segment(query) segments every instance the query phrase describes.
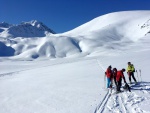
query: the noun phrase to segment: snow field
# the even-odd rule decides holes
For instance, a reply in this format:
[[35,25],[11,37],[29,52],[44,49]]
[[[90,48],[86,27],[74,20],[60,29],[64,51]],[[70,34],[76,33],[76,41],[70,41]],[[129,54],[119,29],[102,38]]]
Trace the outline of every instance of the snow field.
[[[30,70],[21,71],[17,73],[15,73],[10,76],[4,76],[0,78],[1,80],[0,86],[2,90],[0,98],[1,98],[2,102],[0,105],[1,111],[1,113],[5,113],[9,111],[9,113],[17,112],[28,113],[32,112],[43,113],[43,112],[47,113],[51,112],[60,113],[70,113],[70,112],[74,113],[79,112],[77,113],[89,112],[89,113],[94,111],[96,106],[99,101],[100,97],[99,91],[102,90],[99,83],[102,80],[98,79],[101,76],[98,74],[99,70],[98,68],[95,60],[90,60],[92,61],[83,61],[74,63],[57,65],[32,69]],[[85,67],[86,64],[89,67]]]
[[[34,112],[39,113],[47,113],[51,112],[60,113],[77,113],[75,112],[81,113],[85,112],[87,113],[96,112],[94,113],[106,112],[104,113],[115,112],[135,113],[139,112],[144,113],[148,113],[149,111],[148,107],[150,103],[149,100],[149,91],[150,86],[149,81],[149,76],[147,79],[148,68],[140,68],[144,65],[147,65],[149,62],[149,51],[145,51],[141,54],[143,52],[128,54],[123,54],[119,56],[95,57],[62,59],[54,60],[46,60],[44,59],[32,61],[16,61],[8,60],[6,61],[1,59],[0,67],[3,67],[3,73],[1,73],[0,81],[0,86],[1,90],[0,94],[0,98],[2,101],[0,105],[1,113],[21,113],[19,112],[26,113]],[[135,65],[136,69],[142,69],[142,82],[137,86],[132,86],[132,93],[126,92],[116,95],[108,96],[106,89],[104,91],[104,69],[107,69],[108,64],[116,67],[120,69],[127,66],[125,61],[131,60]],[[11,70],[7,76],[8,65],[9,67],[10,61],[12,66]],[[126,73],[125,75],[128,82],[128,79]],[[17,68],[19,64],[21,68]],[[134,55],[134,58],[130,57]]]

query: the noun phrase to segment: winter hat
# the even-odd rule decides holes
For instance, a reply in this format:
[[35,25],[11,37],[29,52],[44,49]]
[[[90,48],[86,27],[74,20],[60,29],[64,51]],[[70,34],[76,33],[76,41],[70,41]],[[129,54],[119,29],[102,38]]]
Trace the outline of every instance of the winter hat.
[[122,71],[125,72],[126,71],[123,67]]
[[107,68],[112,68],[111,65]]

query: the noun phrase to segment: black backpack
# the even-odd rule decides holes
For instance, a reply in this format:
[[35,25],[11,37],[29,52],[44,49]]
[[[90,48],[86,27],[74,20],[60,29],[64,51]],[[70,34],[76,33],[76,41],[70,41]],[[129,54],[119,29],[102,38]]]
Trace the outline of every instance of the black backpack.
[[129,91],[130,92],[131,92],[131,88],[130,87],[126,82],[124,88],[123,86],[124,89]]

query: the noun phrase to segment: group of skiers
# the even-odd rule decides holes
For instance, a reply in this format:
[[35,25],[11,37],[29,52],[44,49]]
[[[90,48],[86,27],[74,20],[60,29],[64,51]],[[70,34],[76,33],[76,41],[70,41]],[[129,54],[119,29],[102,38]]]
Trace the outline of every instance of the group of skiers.
[[[107,88],[112,88],[113,82],[113,80],[116,86],[116,90],[117,92],[121,92],[120,87],[121,89],[122,83],[122,78],[124,81],[125,85],[127,85],[129,87],[127,83],[125,78],[124,73],[126,70],[124,68],[121,70],[117,70],[117,68],[113,68],[112,70],[111,64],[110,67],[109,65],[105,73],[107,81]],[[130,63],[132,62],[128,62],[127,72],[129,79],[130,85],[132,83],[131,81],[131,77],[132,77],[136,84],[137,82],[134,76],[135,69],[133,64]],[[129,90],[130,92],[130,89]]]

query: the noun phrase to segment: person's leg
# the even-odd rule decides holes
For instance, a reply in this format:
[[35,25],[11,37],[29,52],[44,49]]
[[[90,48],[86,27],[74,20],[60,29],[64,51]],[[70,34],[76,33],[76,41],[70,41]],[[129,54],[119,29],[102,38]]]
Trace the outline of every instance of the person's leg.
[[128,72],[129,81],[131,84],[131,72]]
[[115,85],[117,86],[116,78],[114,78]]
[[120,89],[122,84],[120,83],[123,81],[119,80],[119,85],[118,83],[119,87],[119,91],[122,91]]
[[120,90],[121,86],[121,80],[120,80],[116,82],[117,84],[117,92],[118,92],[122,91]]
[[119,90],[119,85],[117,84],[119,84],[117,80],[116,82],[116,92],[120,91]]
[[109,78],[107,78],[107,88],[110,88],[111,83],[111,79]]
[[137,82],[135,76],[134,78],[134,74],[133,71],[131,75],[134,81]]
[[112,78],[111,81],[110,87],[111,89],[114,84],[114,80]]

